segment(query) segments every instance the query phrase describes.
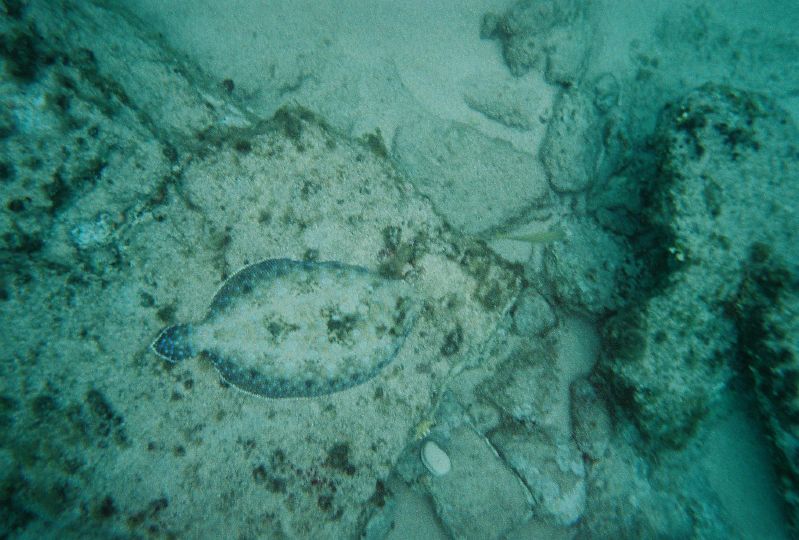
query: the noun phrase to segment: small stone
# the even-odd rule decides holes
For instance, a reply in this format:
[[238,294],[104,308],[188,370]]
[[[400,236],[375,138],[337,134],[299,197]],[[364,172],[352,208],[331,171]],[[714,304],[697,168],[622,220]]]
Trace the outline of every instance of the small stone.
[[77,225],[70,230],[70,237],[75,246],[79,249],[86,249],[105,244],[109,242],[114,225],[112,218],[109,214],[104,212],[98,214],[93,221],[84,222]]
[[558,321],[555,312],[545,298],[535,291],[528,289],[521,294],[518,301],[513,315],[514,329],[521,336],[541,336],[547,333],[557,325]]
[[606,403],[591,383],[587,378],[581,378],[570,384],[570,409],[572,429],[572,436],[578,448],[591,459],[596,461],[602,458],[610,445],[613,427]]
[[605,72],[593,81],[594,104],[600,112],[604,113],[608,112],[618,105],[620,97],[620,86],[615,76],[611,73]]
[[430,473],[437,477],[443,476],[450,472],[451,468],[451,461],[447,454],[433,441],[428,441],[422,446],[421,455],[421,460]]

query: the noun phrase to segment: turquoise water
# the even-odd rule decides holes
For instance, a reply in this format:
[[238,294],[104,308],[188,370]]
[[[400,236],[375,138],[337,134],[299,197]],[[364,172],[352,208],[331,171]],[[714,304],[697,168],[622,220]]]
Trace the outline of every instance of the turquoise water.
[[[0,4],[0,337],[0,537],[19,538],[790,538],[797,535],[796,363],[799,303],[797,235],[797,6],[787,2],[663,3],[483,0],[470,2],[131,2],[6,0]],[[293,282],[239,279],[277,259],[304,268],[357,268],[359,279],[302,271]],[[190,351],[180,351],[166,328],[192,328]],[[291,381],[292,392],[271,391],[275,380]],[[234,309],[219,310],[219,298],[233,298]]]

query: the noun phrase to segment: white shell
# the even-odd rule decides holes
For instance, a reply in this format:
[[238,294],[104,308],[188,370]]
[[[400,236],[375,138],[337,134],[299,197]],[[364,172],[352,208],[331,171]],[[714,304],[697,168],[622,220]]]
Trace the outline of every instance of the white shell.
[[421,453],[421,460],[430,473],[438,477],[445,475],[451,471],[451,461],[447,454],[433,441],[428,441],[422,446]]

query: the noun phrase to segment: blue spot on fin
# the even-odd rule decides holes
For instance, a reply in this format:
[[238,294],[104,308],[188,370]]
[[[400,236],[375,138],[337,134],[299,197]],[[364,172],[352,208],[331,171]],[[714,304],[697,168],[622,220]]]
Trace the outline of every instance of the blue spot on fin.
[[195,355],[195,351],[191,341],[193,330],[192,326],[188,324],[179,324],[165,328],[151,346],[158,355],[171,362],[178,362]]

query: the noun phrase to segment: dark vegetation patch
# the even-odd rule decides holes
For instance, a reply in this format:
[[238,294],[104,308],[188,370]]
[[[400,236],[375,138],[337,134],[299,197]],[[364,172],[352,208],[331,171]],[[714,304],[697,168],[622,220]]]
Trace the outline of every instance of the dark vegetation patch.
[[496,276],[493,270],[498,263],[483,243],[477,243],[466,248],[458,258],[458,262],[465,271],[475,278],[476,286],[473,295],[484,308],[489,311],[496,311],[508,305],[517,292],[518,286],[515,276],[521,274],[521,269],[517,266],[505,265],[505,269],[511,271],[511,277],[504,272]]
[[5,182],[13,180],[15,176],[15,169],[13,164],[3,160],[0,164],[0,181]]
[[398,226],[386,226],[382,232],[384,246],[378,253],[379,266],[377,270],[378,274],[389,279],[401,279],[408,266],[412,266],[425,254],[427,245],[426,238],[423,234],[417,234],[413,239],[402,241],[402,229]]
[[[88,406],[93,421],[95,433],[104,439],[111,437],[117,444],[125,446],[129,444],[128,438],[124,428],[124,419],[121,415],[117,414],[106,398],[99,390],[91,389],[85,394],[85,401]],[[102,440],[100,446],[107,444]]]
[[50,213],[54,214],[67,203],[71,196],[72,191],[64,178],[61,170],[58,170],[52,175],[51,182],[44,185],[45,195],[51,200]]
[[43,66],[52,64],[56,57],[51,53],[46,51],[41,37],[34,26],[30,25],[25,29],[16,29],[7,34],[0,37],[0,53],[6,61],[6,69],[11,76],[23,83],[29,83],[35,80]]
[[20,213],[25,210],[27,205],[32,200],[28,197],[23,198],[19,198],[10,200],[7,204],[8,210],[14,213]]
[[97,505],[95,509],[95,515],[102,519],[107,519],[115,515],[117,511],[113,498],[109,495],[101,500]]
[[385,506],[386,498],[390,493],[385,484],[380,480],[376,480],[375,490],[373,494],[370,498],[370,502],[376,506],[376,507],[381,508]]
[[167,324],[171,323],[175,320],[176,312],[176,306],[173,304],[168,304],[158,309],[156,314],[158,318],[162,323]]
[[362,138],[362,142],[371,150],[373,154],[379,158],[384,159],[388,158],[389,153],[380,129],[376,128],[375,132],[365,134]]
[[273,131],[277,131],[281,133],[291,140],[299,151],[303,151],[302,137],[306,124],[315,124],[322,128],[324,131],[329,133],[331,129],[327,123],[311,111],[303,107],[295,106],[284,106],[277,110],[273,116],[267,123],[267,129]]
[[163,155],[169,162],[173,164],[177,163],[179,156],[177,149],[173,145],[168,143],[164,143],[162,150]]
[[463,331],[461,326],[458,325],[446,335],[443,343],[440,349],[440,353],[444,356],[451,356],[460,351],[463,340]]
[[276,111],[271,121],[272,124],[287,137],[297,144],[300,144],[303,131],[303,119],[301,115],[298,111],[294,111],[284,107]]
[[19,20],[22,16],[24,12],[26,6],[24,0],[3,0],[2,3],[5,12],[11,19]]
[[256,484],[262,485],[269,491],[273,493],[286,493],[286,479],[283,477],[275,474],[263,464],[260,464],[253,468],[252,475]]
[[343,314],[337,311],[323,314],[327,317],[327,322],[328,340],[332,343],[339,343],[346,344],[352,342],[352,333],[361,318],[356,314]]
[[16,399],[6,395],[0,395],[0,442],[8,443],[6,440],[10,435],[9,431],[14,423],[14,416],[19,407],[19,403]]
[[241,139],[236,141],[234,145],[234,149],[238,152],[244,154],[249,154],[252,150],[252,144],[246,140]]
[[342,472],[350,476],[354,475],[356,471],[356,467],[349,462],[349,456],[350,448],[348,443],[341,443],[335,445],[328,450],[326,459],[323,465]]
[[318,507],[325,512],[329,512],[332,510],[333,496],[328,494],[320,495],[317,500]]
[[155,306],[155,300],[153,296],[145,291],[140,291],[140,301],[139,303],[141,307],[145,307],[147,308]]
[[43,240],[39,234],[29,234],[15,227],[15,231],[8,232],[4,233],[2,237],[4,244],[4,248],[12,252],[30,255],[40,250],[43,246]]
[[133,529],[144,527],[151,537],[169,537],[169,535],[163,534],[159,520],[159,514],[169,506],[169,501],[166,496],[150,501],[144,509],[134,513],[127,518],[127,525]]

